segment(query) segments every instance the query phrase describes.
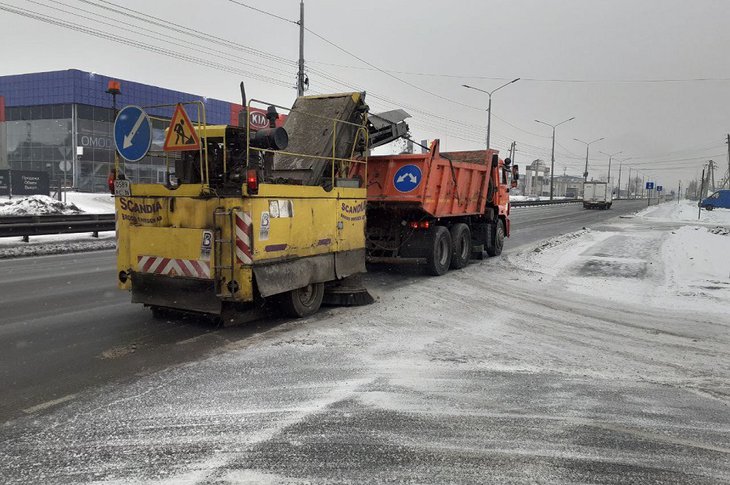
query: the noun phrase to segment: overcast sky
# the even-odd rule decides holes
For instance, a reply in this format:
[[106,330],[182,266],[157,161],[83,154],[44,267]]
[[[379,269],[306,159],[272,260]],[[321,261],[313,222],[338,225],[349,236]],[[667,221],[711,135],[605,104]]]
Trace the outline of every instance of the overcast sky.
[[[730,83],[728,2],[724,0],[454,0],[384,1],[306,0],[305,25],[315,33],[366,61],[368,65],[308,32],[305,39],[305,55],[312,93],[366,89],[373,111],[403,107],[414,116],[409,122],[415,139],[440,138],[448,150],[483,148],[486,129],[487,95],[461,87],[464,83],[491,90],[510,79],[523,78],[493,95],[492,146],[506,152],[512,140],[517,142],[517,163],[524,165],[537,158],[550,159],[550,128],[535,122],[536,118],[552,124],[576,116],[557,130],[556,173],[582,174],[586,147],[573,139],[606,139],[590,146],[590,177],[605,176],[609,153],[622,151],[624,182],[627,165],[669,187],[696,177],[708,159],[715,159],[724,174],[728,166],[725,138],[730,129]],[[0,10],[0,45],[4,46],[0,75],[75,68],[217,98],[239,103],[238,82],[245,79],[249,95],[285,105],[293,103],[299,28],[291,22],[269,16],[227,0],[210,0],[203,2],[113,0],[118,5],[177,24],[178,33],[101,7],[118,8],[102,0],[0,0],[0,7],[21,8],[146,45],[177,53],[178,57],[203,59],[203,65],[104,39]],[[299,13],[299,0],[240,0],[244,4],[296,21]],[[186,35],[189,28],[204,33],[208,41]]]

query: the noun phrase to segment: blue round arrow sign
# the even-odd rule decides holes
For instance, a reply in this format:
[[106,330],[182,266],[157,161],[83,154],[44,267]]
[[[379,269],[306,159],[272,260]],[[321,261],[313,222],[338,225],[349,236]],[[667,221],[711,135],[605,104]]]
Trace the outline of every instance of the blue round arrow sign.
[[125,106],[118,114],[114,124],[114,136],[116,148],[120,155],[128,161],[133,162],[139,161],[147,154],[150,149],[152,140],[152,130],[151,123],[147,114],[140,107],[134,106]]
[[400,192],[409,192],[417,188],[420,184],[422,177],[422,173],[419,167],[415,165],[410,164],[401,167],[395,174],[393,180],[394,187]]

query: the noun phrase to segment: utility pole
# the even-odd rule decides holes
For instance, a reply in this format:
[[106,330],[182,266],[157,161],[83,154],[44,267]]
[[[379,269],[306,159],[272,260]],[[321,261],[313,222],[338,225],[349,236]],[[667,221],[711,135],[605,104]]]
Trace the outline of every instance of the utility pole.
[[299,55],[297,79],[297,95],[303,97],[304,93],[305,76],[304,71],[304,1],[300,0],[300,19],[298,23],[299,27]]
[[631,191],[630,192],[631,174],[631,169],[629,166],[629,171],[627,183],[627,200],[628,198],[629,200]]
[[623,151],[621,151],[611,154],[601,151],[598,152],[608,156],[609,156],[609,160],[607,178],[607,182],[610,187],[611,183],[611,168],[612,158],[617,155],[623,153]]
[[621,182],[622,162],[620,162],[619,173],[618,177],[617,190],[617,198],[620,199]]
[[680,203],[681,193],[681,181],[680,179],[678,189],[677,200],[678,204]]
[[641,179],[641,198],[643,199],[646,192],[646,182],[644,182],[644,177],[642,174]]
[[730,134],[727,135],[727,140],[726,142],[728,146],[728,173],[726,181],[727,181],[728,188],[730,189]]
[[698,220],[700,219],[701,215],[701,201],[703,197],[704,185],[705,174],[705,170],[703,167],[702,178],[702,179],[700,191],[700,204],[698,204]]
[[[713,192],[716,190],[715,183],[715,163],[713,160],[709,160],[708,163],[707,181],[708,181],[707,187]],[[710,182],[711,180],[711,184],[710,186]]]
[[589,150],[589,146],[594,143],[605,139],[606,138],[602,137],[595,140],[588,142],[575,138],[573,140],[578,141],[585,144],[586,146],[586,155],[584,175],[584,182],[587,182],[588,172]]

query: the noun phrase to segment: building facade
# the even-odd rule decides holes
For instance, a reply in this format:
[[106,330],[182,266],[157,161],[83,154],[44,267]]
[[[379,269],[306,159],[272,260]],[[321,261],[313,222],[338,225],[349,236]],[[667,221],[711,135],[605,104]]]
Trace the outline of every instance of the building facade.
[[546,162],[540,159],[536,159],[525,168],[525,180],[524,195],[529,196],[549,196],[550,186],[550,170]]
[[[82,71],[70,70],[6,76],[0,76],[0,168],[48,171],[52,187],[58,187],[66,177],[67,185],[82,191],[106,191],[106,178],[114,162],[115,149],[112,132],[115,114],[112,105],[112,96],[106,92],[108,81],[113,79],[121,82],[121,93],[116,100],[118,108],[127,105],[150,106],[201,100],[205,106],[206,117],[209,124],[237,124],[242,105]],[[164,180],[166,160],[158,152],[136,163],[125,163],[125,176],[137,182],[156,182]],[[153,150],[161,150],[167,125],[166,121],[153,119]],[[149,114],[169,118],[171,111],[150,109]],[[195,110],[188,111],[194,123],[197,117]]]
[[554,176],[554,197],[580,198],[583,192],[583,178],[569,175]]

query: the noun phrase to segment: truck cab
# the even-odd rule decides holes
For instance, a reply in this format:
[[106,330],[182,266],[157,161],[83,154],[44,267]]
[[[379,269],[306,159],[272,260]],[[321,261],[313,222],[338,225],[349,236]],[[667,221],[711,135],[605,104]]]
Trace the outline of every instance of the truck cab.
[[709,211],[710,211],[716,208],[721,208],[730,209],[730,189],[722,189],[724,190],[719,190],[714,193],[706,198],[701,200],[700,207],[704,208]]

